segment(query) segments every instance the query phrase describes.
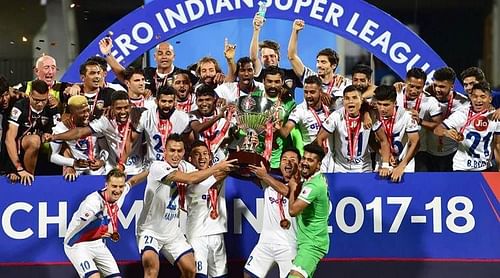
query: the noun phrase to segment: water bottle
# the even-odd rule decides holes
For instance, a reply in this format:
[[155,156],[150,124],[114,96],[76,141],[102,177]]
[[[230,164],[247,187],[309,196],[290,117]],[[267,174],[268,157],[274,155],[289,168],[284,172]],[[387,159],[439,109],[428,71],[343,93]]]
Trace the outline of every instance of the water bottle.
[[259,9],[257,14],[263,17],[265,17],[266,11],[267,9],[266,5],[267,1],[259,1],[258,3]]

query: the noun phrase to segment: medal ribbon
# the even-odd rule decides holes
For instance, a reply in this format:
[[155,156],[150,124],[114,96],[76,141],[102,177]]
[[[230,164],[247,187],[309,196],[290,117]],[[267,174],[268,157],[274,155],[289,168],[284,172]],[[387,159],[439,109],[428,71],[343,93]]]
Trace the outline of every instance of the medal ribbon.
[[359,133],[361,126],[361,117],[359,114],[357,117],[351,118],[346,111],[345,114],[345,118],[347,127],[348,139],[348,147],[351,161],[353,161],[355,157],[357,146],[358,145]]
[[395,106],[393,110],[393,113],[391,117],[386,119],[383,119],[381,116],[380,121],[381,121],[388,140],[391,152],[391,154],[394,154],[394,150],[392,142],[393,138],[392,139],[394,124],[395,124],[396,114],[397,111],[396,106]]
[[284,197],[281,193],[277,193],[278,203],[279,210],[280,216],[280,221],[284,220],[286,219],[284,211],[283,203],[284,201]]
[[119,125],[117,122],[117,130],[119,134],[121,139],[121,143],[119,144],[118,163],[124,165],[123,157],[124,153],[125,146],[127,141],[130,130],[130,119],[128,119],[128,120],[125,124]]
[[[215,138],[211,138],[216,134],[218,123],[220,120],[213,124],[209,129],[205,130],[203,134],[204,140],[208,147],[208,149],[213,152],[216,150],[212,150],[213,145],[218,147],[219,144],[225,136],[229,128],[230,122],[231,121],[233,112],[230,109],[227,113],[226,120],[223,127],[222,128]],[[204,122],[209,120],[211,119],[204,119]],[[216,116],[217,114],[213,115]]]
[[[418,112],[420,112],[420,108],[422,97],[422,93],[417,97],[415,105],[415,106],[412,108]],[[404,108],[407,109],[409,108],[408,101],[406,97],[406,94],[403,94],[403,96]]]
[[463,133],[466,127],[469,126],[469,125],[480,117],[484,115],[488,110],[486,109],[479,112],[474,115],[473,114],[472,108],[470,108],[468,114],[466,122],[464,126],[460,129],[459,133]]
[[210,201],[210,208],[211,206],[210,216],[212,219],[216,219],[218,216],[218,192],[217,185],[213,185],[210,189],[209,187],[208,193]]
[[169,134],[171,133],[172,129],[172,123],[167,119],[160,119],[159,114],[159,112],[157,112],[157,128],[160,134],[162,142],[161,142],[163,150],[165,150],[165,141]]
[[112,203],[112,204],[108,202],[108,199],[106,191],[104,191],[104,203],[106,207],[108,215],[110,218],[113,231],[113,233],[116,233],[118,230],[118,214],[119,208],[117,204],[116,203]]

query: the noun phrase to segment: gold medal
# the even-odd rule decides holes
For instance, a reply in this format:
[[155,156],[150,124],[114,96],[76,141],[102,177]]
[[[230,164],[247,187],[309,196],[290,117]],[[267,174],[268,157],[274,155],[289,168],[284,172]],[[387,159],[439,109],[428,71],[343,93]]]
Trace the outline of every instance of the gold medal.
[[214,219],[215,220],[218,216],[218,215],[217,211],[213,210],[210,212],[210,218]]
[[111,235],[111,239],[112,241],[117,242],[120,238],[120,236],[118,232],[113,232]]
[[289,229],[291,225],[291,222],[287,219],[282,219],[280,222],[280,226],[284,229]]

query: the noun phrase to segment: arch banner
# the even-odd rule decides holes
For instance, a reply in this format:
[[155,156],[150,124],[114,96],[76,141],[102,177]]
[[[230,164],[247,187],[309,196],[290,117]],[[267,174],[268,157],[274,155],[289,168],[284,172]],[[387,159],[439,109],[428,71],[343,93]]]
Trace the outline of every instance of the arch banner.
[[[421,67],[430,77],[434,70],[447,65],[432,49],[428,44],[406,26],[385,12],[366,2],[359,0],[267,0],[266,18],[286,20],[303,19],[308,24],[329,31],[355,43],[373,54],[387,65],[398,75],[403,78],[410,67]],[[63,76],[61,80],[72,82],[79,80],[78,68],[88,57],[99,54],[98,41],[112,32],[113,46],[112,54],[122,65],[127,66],[141,55],[161,42],[193,29],[218,22],[239,19],[252,18],[259,8],[256,0],[174,0],[170,1],[153,1],[133,11],[109,27],[90,43],[75,60]],[[317,51],[313,41],[305,51]],[[456,81],[457,88],[462,89],[460,83]],[[110,74],[108,79],[113,79],[114,75]]]

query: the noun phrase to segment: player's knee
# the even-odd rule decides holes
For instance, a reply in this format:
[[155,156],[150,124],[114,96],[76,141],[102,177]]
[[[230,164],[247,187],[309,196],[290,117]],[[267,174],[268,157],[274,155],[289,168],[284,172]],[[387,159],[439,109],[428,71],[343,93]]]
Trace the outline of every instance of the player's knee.
[[156,277],[158,276],[159,268],[159,260],[158,256],[154,251],[148,250],[142,254],[142,262],[144,270],[145,276],[148,277]]
[[28,135],[23,138],[23,148],[26,150],[37,150],[40,148],[41,144],[41,140],[39,136],[37,135]]

